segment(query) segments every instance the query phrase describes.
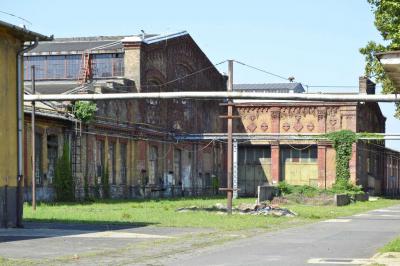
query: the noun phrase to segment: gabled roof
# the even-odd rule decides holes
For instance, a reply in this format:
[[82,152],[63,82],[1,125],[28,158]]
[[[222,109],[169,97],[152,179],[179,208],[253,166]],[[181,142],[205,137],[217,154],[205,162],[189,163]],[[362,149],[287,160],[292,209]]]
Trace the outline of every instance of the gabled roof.
[[34,32],[18,26],[5,22],[0,20],[0,28],[4,28],[10,31],[12,35],[16,36],[18,38],[23,41],[33,41],[37,39],[40,41],[45,41],[53,39],[51,38],[53,37],[48,37],[44,35]]
[[185,31],[175,33],[158,35],[156,34],[151,34],[127,36],[107,36],[85,37],[57,38],[53,40],[55,41],[40,42],[39,45],[28,53],[25,55],[45,55],[68,54],[80,54],[84,51],[89,50],[93,53],[120,53],[124,51],[123,41],[132,42],[140,42],[146,44],[151,44],[179,37],[185,35],[189,34]]
[[250,91],[248,90],[255,91],[264,91],[279,92],[286,93],[291,92],[300,93],[305,92],[305,91],[301,83],[298,83],[292,82],[290,83],[272,83],[250,84],[234,84],[233,86],[233,90],[236,91],[245,91],[243,90]]

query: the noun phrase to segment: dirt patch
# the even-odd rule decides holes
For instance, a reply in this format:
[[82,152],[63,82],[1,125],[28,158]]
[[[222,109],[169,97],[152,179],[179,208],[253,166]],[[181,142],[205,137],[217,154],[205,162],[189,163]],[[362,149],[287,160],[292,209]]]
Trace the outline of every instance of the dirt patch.
[[303,194],[290,194],[283,196],[275,197],[271,202],[272,205],[279,205],[291,203],[296,203],[300,204],[309,205],[320,206],[335,205],[335,202],[334,195],[330,194],[319,194],[311,197]]

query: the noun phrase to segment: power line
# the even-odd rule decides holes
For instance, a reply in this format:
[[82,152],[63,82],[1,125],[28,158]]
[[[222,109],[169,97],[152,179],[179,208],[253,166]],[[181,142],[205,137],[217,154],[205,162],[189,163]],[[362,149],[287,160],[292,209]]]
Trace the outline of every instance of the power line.
[[[236,60],[234,60],[234,62],[255,70],[259,71],[266,74],[274,76],[287,81],[291,81],[295,79],[291,77],[289,77],[287,78],[281,75],[277,74],[274,73],[261,68],[250,65]],[[310,85],[304,84],[305,87],[310,88],[358,88],[358,86],[352,85]],[[298,82],[301,83],[303,82]]]
[[358,88],[358,86],[352,85],[307,85],[305,84],[306,87],[313,88],[313,87],[316,88]]
[[273,73],[257,67],[250,65],[247,64],[236,60],[233,61],[235,62],[242,65],[255,70],[259,71],[263,73],[277,77],[287,81],[290,79],[285,77],[284,77],[280,75],[276,74]]
[[11,16],[15,17],[21,20],[26,22],[31,25],[32,25],[32,23],[26,19],[19,16],[15,15],[14,14],[3,11],[0,10],[0,14],[1,13]]

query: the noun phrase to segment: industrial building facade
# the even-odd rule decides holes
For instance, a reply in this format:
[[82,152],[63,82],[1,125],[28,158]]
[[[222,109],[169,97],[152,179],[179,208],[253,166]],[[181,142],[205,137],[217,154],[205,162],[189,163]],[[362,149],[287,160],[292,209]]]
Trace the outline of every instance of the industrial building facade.
[[[132,100],[98,101],[96,114],[92,121],[82,124],[67,113],[65,104],[51,103],[51,108],[57,115],[51,115],[48,108],[43,113],[37,129],[36,165],[38,169],[35,174],[39,200],[51,200],[55,157],[61,156],[61,148],[65,140],[70,144],[75,186],[76,198],[85,197],[85,186],[89,186],[89,195],[95,195],[103,173],[108,172],[112,198],[156,197],[213,194],[226,183],[225,142],[217,138],[199,139],[190,136],[225,132],[224,120],[218,117],[224,113],[223,103],[213,100]],[[49,42],[41,42],[38,47],[25,55],[25,67],[26,93],[30,92],[30,66],[35,65],[37,69],[36,84],[37,93],[101,93],[195,91],[226,91],[226,77],[219,73],[186,31],[174,34],[102,37],[64,38]],[[361,132],[385,133],[385,119],[377,103],[335,102],[235,101],[235,110],[240,119],[235,119],[234,132],[248,136],[245,141],[237,139],[234,143],[237,151],[234,164],[235,184],[241,196],[255,196],[258,185],[275,185],[282,180],[294,185],[309,185],[328,189],[335,181],[335,150],[328,140],[312,140],[268,138],[268,134],[294,135],[323,134],[344,129]],[[350,168],[352,182],[363,186],[364,190],[376,194],[385,193],[386,159],[384,141],[359,142],[353,146]],[[305,93],[301,83],[290,82],[281,84],[234,84],[234,91],[259,91],[289,93]],[[359,81],[359,93],[375,94],[375,84],[362,76]],[[25,172],[29,175],[32,164],[29,159],[33,149],[26,149]],[[30,198],[30,189],[26,187],[26,200]],[[252,139],[264,133],[264,139]],[[30,133],[27,119],[26,133]],[[29,140],[27,136],[25,145],[29,146]]]
[[[98,101],[96,114],[93,120],[82,125],[56,117],[47,115],[47,120],[40,123],[37,130],[38,140],[35,165],[39,166],[36,178],[39,200],[51,200],[52,166],[53,158],[63,145],[63,141],[68,141],[71,146],[71,154],[77,198],[83,198],[85,183],[89,186],[90,195],[95,195],[103,172],[108,170],[111,196],[115,198],[153,197],[209,194],[215,192],[214,184],[223,176],[223,148],[221,143],[214,142],[208,143],[177,142],[173,135],[180,132],[223,132],[223,122],[217,117],[220,107],[218,101],[158,100],[135,101],[131,100],[117,101]],[[121,93],[128,92],[191,91],[213,91],[226,89],[226,81],[224,76],[220,74],[186,31],[174,34],[161,36],[155,35],[148,35],[125,37],[93,37],[57,39],[51,42],[41,42],[38,47],[25,55],[25,69],[26,91],[30,91],[30,67],[34,64],[37,70],[36,81],[36,92],[41,93]],[[54,108],[61,114],[66,114],[65,104],[55,104]],[[32,165],[26,159],[25,166],[28,176]],[[26,199],[30,197],[29,188],[26,188]],[[26,158],[32,153],[28,147]]]
[[[302,135],[323,134],[344,129],[356,132],[364,132],[385,133],[385,119],[377,103],[336,102],[262,101],[250,101],[243,100],[235,102],[235,107],[241,118],[236,121],[234,130],[238,133],[245,133],[250,136],[248,141],[238,141],[237,177],[238,181],[239,195],[255,196],[257,185],[274,185],[281,181],[296,185],[308,185],[323,188],[330,188],[335,181],[335,151],[330,141],[324,140],[302,140],[295,135]],[[383,140],[364,142],[360,140],[353,146],[352,157],[350,161],[351,182],[360,185],[368,192],[378,194],[382,193],[385,172],[384,163],[384,156],[379,156],[385,148]],[[290,83],[273,85],[267,84],[237,84],[234,89],[240,91],[268,91],[273,89],[277,92],[288,93],[303,92],[301,84]],[[359,93],[375,94],[375,85],[365,77],[359,77]],[[269,141],[252,139],[251,136],[274,134],[282,134],[283,140],[266,136]],[[285,135],[292,136],[293,140],[284,139]]]

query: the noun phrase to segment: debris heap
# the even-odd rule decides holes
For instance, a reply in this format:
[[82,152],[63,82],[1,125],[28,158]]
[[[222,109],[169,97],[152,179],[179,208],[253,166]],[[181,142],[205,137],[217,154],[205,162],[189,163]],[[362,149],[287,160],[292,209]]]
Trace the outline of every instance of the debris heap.
[[[298,215],[296,213],[286,208],[282,208],[276,205],[271,205],[266,203],[254,204],[240,203],[237,208],[233,208],[233,213],[241,214],[256,215],[265,215],[265,216],[269,215],[279,217],[285,216],[286,217],[293,217]],[[199,207],[195,206],[180,208],[175,211],[179,212],[200,211],[214,212],[219,213],[226,213],[228,208],[222,204],[218,203],[210,207]]]

